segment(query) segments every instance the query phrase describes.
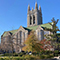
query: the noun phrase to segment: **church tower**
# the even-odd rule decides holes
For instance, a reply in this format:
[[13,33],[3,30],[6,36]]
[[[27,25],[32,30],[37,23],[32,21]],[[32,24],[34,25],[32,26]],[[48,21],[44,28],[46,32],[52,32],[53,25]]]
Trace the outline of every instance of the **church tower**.
[[27,27],[34,26],[42,24],[42,14],[40,5],[38,10],[38,6],[36,2],[35,4],[35,9],[32,8],[32,10],[30,10],[30,6],[28,4],[28,8],[27,17]]

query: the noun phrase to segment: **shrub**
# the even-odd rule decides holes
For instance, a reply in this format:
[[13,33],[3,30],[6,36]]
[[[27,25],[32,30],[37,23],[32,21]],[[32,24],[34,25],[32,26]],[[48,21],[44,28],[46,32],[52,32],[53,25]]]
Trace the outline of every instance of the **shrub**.
[[40,59],[45,59],[54,57],[54,55],[52,54],[48,54],[50,55],[40,55]]
[[50,55],[45,55],[46,60],[48,58],[52,58],[52,56]]
[[28,60],[34,60],[39,59],[35,57],[37,56],[29,55],[25,55],[25,59]]
[[[2,58],[0,58],[0,60],[24,60],[23,56],[22,58],[20,57],[12,57],[14,58],[10,57],[12,58],[6,57]],[[25,58],[25,60],[26,60],[26,59]]]
[[38,55],[38,53],[34,52],[31,53],[34,55]]
[[2,58],[0,58],[0,60],[5,60]]
[[12,53],[6,53],[2,55],[0,56],[12,56]]
[[12,60],[20,60],[20,58],[18,57],[16,58],[12,58]]
[[26,54],[22,52],[18,54],[20,55],[18,56],[22,56]]
[[57,54],[60,52],[57,50],[55,50],[54,53]]
[[52,54],[50,54],[50,57],[54,57],[54,55]]
[[41,51],[40,53],[41,55],[45,53],[45,51]]
[[45,55],[46,60],[47,58],[51,58],[55,56],[52,54],[48,54],[50,55]]
[[18,56],[18,54],[16,53],[14,53],[13,56]]
[[55,54],[55,56],[58,56],[58,54]]
[[3,57],[5,58],[0,58],[0,60],[9,60],[9,58],[7,57]]
[[45,54],[51,54],[53,52],[51,51],[45,51]]
[[40,59],[44,59],[46,57],[44,55],[40,55]]

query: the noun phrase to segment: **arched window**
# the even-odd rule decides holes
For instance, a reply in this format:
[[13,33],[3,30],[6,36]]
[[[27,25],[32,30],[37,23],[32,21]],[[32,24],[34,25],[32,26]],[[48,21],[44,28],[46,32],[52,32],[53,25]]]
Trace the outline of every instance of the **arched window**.
[[33,24],[35,24],[35,16],[33,14]]
[[22,31],[20,31],[20,44],[22,41]]
[[32,23],[32,17],[30,15],[30,26]]

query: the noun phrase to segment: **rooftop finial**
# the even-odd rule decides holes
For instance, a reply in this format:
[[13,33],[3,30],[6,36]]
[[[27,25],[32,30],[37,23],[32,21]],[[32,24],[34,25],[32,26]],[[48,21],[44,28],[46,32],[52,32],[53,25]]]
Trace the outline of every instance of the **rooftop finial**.
[[39,5],[39,10],[41,13],[41,7]]
[[36,1],[35,5],[35,9],[38,10],[38,6]]
[[28,5],[28,11],[30,11],[30,5]]

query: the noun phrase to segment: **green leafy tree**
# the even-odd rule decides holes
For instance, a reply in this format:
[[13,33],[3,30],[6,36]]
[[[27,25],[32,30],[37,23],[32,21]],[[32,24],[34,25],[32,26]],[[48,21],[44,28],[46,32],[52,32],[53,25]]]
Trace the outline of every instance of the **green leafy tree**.
[[59,41],[59,37],[57,35],[57,31],[60,31],[58,27],[57,28],[57,24],[59,20],[58,18],[57,21],[53,18],[51,21],[52,21],[52,23],[48,23],[52,26],[52,29],[45,28],[45,30],[50,31],[52,33],[48,35],[46,35],[44,36],[48,39],[46,40],[50,40],[52,45],[54,49],[55,50],[58,46],[60,44]]

